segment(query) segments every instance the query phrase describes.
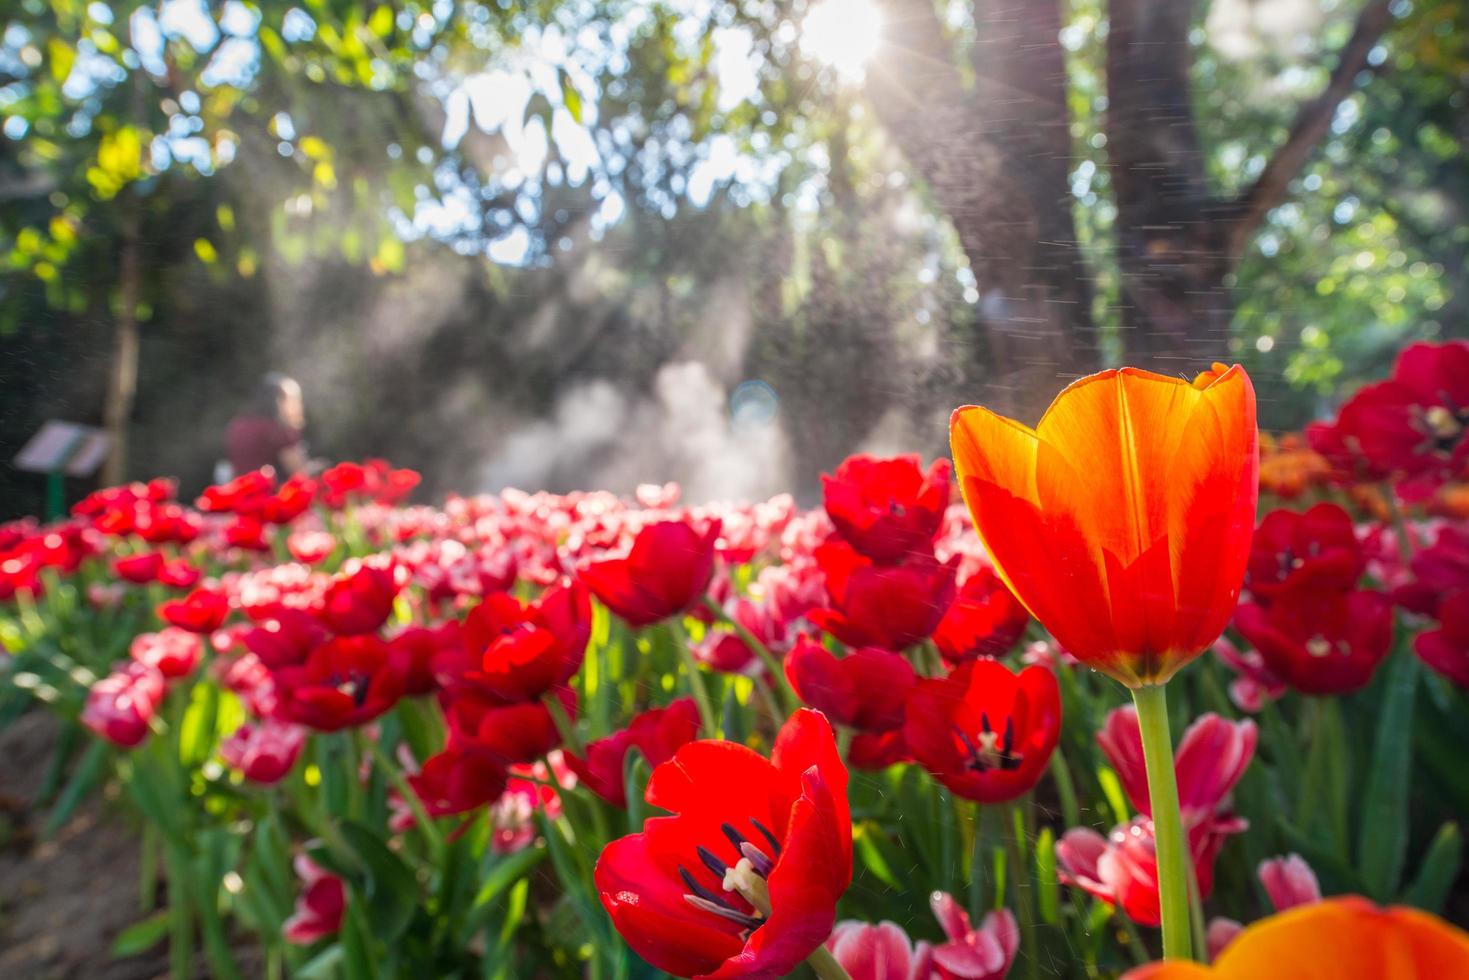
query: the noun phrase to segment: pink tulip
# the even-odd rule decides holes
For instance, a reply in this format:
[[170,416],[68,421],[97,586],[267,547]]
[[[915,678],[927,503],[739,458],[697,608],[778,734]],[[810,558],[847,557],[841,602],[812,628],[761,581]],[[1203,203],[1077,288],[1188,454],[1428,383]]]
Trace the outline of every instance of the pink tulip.
[[[1211,713],[1202,716],[1189,727],[1179,744],[1175,764],[1181,808],[1185,825],[1192,827],[1210,818],[1225,800],[1252,760],[1257,740],[1257,729],[1252,721],[1232,722]],[[1136,810],[1145,815],[1151,815],[1142,744],[1135,709],[1129,704],[1109,713],[1097,740],[1119,777],[1126,794]]]
[[247,780],[262,784],[272,784],[278,782],[291,770],[304,745],[305,730],[299,726],[271,719],[255,724],[243,724],[220,745],[219,753],[226,763],[243,774]]
[[1240,922],[1223,917],[1215,917],[1209,921],[1205,935],[1208,960],[1213,962],[1244,928]]
[[893,922],[884,921],[876,925],[848,920],[837,923],[825,945],[852,980],[929,980],[932,975],[932,946],[921,941],[916,948],[904,930]]
[[1276,910],[1282,912],[1294,907],[1321,901],[1322,895],[1316,875],[1306,861],[1297,854],[1265,860],[1259,864],[1257,874]]
[[158,670],[144,663],[130,662],[92,686],[81,714],[82,724],[109,741],[123,747],[134,747],[146,739],[150,723],[166,693],[166,680]]
[[1020,936],[1015,917],[1007,908],[988,913],[978,929],[974,928],[967,913],[953,896],[942,892],[934,892],[929,900],[932,908],[949,941],[934,948],[933,960],[936,971],[946,980],[1001,980],[1008,972],[1018,951]]
[[297,899],[293,915],[283,924],[282,933],[287,942],[299,945],[308,945],[337,932],[340,928],[345,909],[345,888],[342,880],[321,868],[304,855],[298,855],[293,864],[304,888]]

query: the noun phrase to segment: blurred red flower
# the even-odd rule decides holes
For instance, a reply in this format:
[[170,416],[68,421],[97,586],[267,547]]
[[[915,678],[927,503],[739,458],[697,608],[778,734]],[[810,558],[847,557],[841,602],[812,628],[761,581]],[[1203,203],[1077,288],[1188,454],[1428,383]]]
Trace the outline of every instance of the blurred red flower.
[[[466,691],[445,697],[445,713],[450,733],[449,745],[483,750],[505,765],[534,762],[562,742],[553,716],[543,702],[506,704]],[[567,686],[553,691],[568,719],[574,721],[577,707],[575,693]]]
[[1444,598],[1438,605],[1439,628],[1422,632],[1414,638],[1414,649],[1419,658],[1432,669],[1462,687],[1469,688],[1469,589],[1462,589]]
[[838,658],[817,641],[804,634],[799,636],[784,662],[785,675],[802,701],[837,723],[864,731],[885,732],[903,725],[905,700],[916,679],[912,666],[902,655],[874,647],[859,647]]
[[295,859],[295,868],[304,888],[297,899],[293,915],[283,923],[282,933],[287,942],[299,945],[308,945],[335,933],[340,929],[346,906],[345,886],[341,879],[325,871],[303,854]]
[[957,556],[942,564],[932,557],[913,559],[901,565],[879,566],[840,540],[831,540],[817,548],[816,557],[825,576],[832,607],[809,610],[807,620],[852,647],[872,646],[898,652],[930,636],[953,600]]
[[130,662],[97,682],[91,687],[80,717],[81,723],[98,735],[119,746],[134,747],[147,737],[150,723],[166,693],[166,680],[156,668],[137,662]]
[[169,627],[160,631],[140,634],[134,638],[130,645],[129,654],[134,661],[156,669],[167,679],[186,677],[198,665],[203,653],[203,641],[198,634],[176,627]]
[[220,590],[206,588],[197,588],[181,599],[169,600],[160,604],[157,611],[160,617],[171,625],[196,633],[209,633],[220,628],[229,614],[230,605],[228,596]]
[[632,626],[642,627],[690,610],[704,595],[714,574],[715,546],[720,530],[720,521],[714,520],[701,533],[683,521],[664,521],[647,525],[638,532],[626,557],[607,559],[591,563],[581,570],[579,578],[606,606]]
[[434,656],[433,669],[444,686],[470,686],[491,697],[507,702],[536,700],[548,690],[569,680],[581,666],[591,628],[591,609],[587,591],[579,584],[548,588],[536,602],[524,603],[508,593],[492,593],[469,613],[462,630],[462,646],[441,648]]
[[1000,657],[1009,652],[1021,637],[1030,621],[1029,613],[991,568],[982,568],[966,580],[931,637],[944,658],[951,663],[958,663],[976,656]]
[[219,754],[226,764],[237,770],[249,781],[268,785],[280,781],[293,767],[303,747],[306,733],[300,726],[272,719],[265,719],[257,723],[244,723],[220,743]]
[[567,766],[588,789],[607,802],[620,808],[627,807],[625,773],[624,769],[627,753],[635,747],[651,767],[655,768],[670,759],[679,748],[697,738],[701,721],[692,698],[679,698],[664,708],[649,709],[635,716],[626,728],[588,744],[584,758],[567,751],[564,757]]
[[362,725],[389,710],[404,695],[405,679],[402,661],[392,656],[386,643],[374,636],[333,637],[311,651],[303,663],[279,668],[273,672],[278,700],[277,717],[323,731],[333,731]]
[[894,564],[914,556],[932,556],[933,544],[950,498],[950,465],[947,459],[934,460],[926,475],[921,468],[921,458],[917,454],[886,458],[860,454],[847,457],[832,474],[822,474],[825,509],[837,531],[855,550],[880,564]]
[[322,598],[318,617],[331,631],[341,636],[351,636],[372,633],[379,629],[391,614],[399,588],[394,565],[390,562],[356,561],[348,563],[343,572],[334,579]]
[[1240,604],[1235,616],[1236,629],[1257,649],[1268,670],[1305,695],[1330,695],[1346,693],[1366,686],[1392,645],[1394,619],[1391,599],[1382,593],[1365,589],[1351,592],[1293,590],[1278,597],[1267,609],[1255,603]]
[[1291,588],[1349,590],[1356,586],[1365,566],[1365,557],[1356,536],[1354,521],[1344,509],[1333,503],[1319,503],[1303,513],[1284,509],[1272,511],[1260,523],[1255,533],[1245,579],[1246,586],[1257,601],[1264,603]]

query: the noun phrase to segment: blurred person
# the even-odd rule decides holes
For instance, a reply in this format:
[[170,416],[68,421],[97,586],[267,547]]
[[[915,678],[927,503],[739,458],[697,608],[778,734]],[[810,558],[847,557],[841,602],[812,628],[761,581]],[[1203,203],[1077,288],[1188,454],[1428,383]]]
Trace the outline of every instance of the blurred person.
[[233,476],[269,467],[282,478],[307,470],[310,464],[303,439],[305,421],[302,391],[297,381],[279,372],[270,372],[262,378],[249,402],[229,423],[225,435],[226,458]]

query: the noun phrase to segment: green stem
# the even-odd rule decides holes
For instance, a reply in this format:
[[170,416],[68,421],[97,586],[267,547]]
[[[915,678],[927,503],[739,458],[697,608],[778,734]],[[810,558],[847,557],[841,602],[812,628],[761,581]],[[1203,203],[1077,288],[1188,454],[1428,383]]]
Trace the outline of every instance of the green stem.
[[1065,827],[1075,827],[1080,825],[1080,815],[1074,783],[1063,755],[1060,751],[1054,751],[1049,766],[1057,791],[1060,802]]
[[700,669],[687,638],[680,629],[674,627],[670,632],[679,657],[688,676],[689,686],[700,716],[705,738],[718,739],[721,734]]
[[1180,810],[1168,719],[1165,688],[1159,684],[1133,689],[1145,758],[1155,836],[1164,957],[1170,959],[1192,959],[1188,889],[1188,857]]
[[1011,812],[1010,825],[1002,833],[1009,851],[1009,863],[1014,866],[1006,871],[1012,883],[1014,900],[1021,936],[1020,958],[1024,961],[1024,975],[1031,980],[1037,977],[1038,960],[1036,946],[1033,901],[1030,869],[1026,854],[1026,842],[1021,838],[1024,831],[1024,820],[1022,808],[1028,800],[1024,797],[1008,805]]
[[440,830],[423,805],[422,801],[400,769],[389,756],[378,740],[368,737],[364,741],[375,762],[382,770],[414,815],[416,825],[427,843],[432,861],[437,865],[442,865],[446,845]]
[[731,628],[740,638],[760,659],[769,673],[775,686],[780,693],[780,699],[788,715],[800,706],[800,700],[791,686],[780,662],[764,643],[734,618],[729,616],[721,606],[711,598],[706,596],[705,605],[718,619]]
[[543,701],[563,743],[577,755],[585,758],[585,748],[577,730],[567,713],[558,695],[553,691],[543,695]]
[[807,963],[821,980],[852,980],[845,969],[823,945],[818,947],[807,959]]

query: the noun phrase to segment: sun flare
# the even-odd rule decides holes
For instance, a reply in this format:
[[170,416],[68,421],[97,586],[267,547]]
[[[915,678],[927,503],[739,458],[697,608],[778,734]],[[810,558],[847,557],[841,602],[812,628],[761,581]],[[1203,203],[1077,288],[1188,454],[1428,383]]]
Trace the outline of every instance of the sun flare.
[[820,0],[810,10],[802,22],[802,48],[807,55],[832,67],[845,79],[856,80],[861,78],[869,61],[876,52],[882,41],[882,15],[874,0]]

